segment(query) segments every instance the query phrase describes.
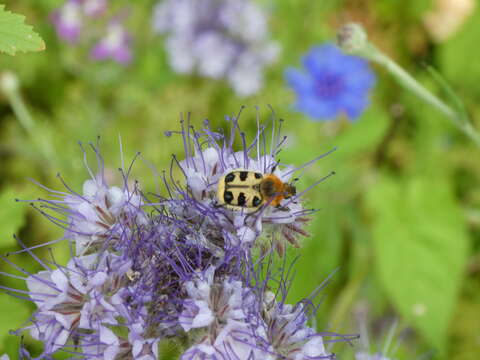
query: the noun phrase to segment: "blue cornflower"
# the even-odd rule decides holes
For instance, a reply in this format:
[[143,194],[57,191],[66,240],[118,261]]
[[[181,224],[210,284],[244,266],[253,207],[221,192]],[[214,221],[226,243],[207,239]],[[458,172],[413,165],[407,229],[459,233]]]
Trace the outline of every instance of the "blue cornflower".
[[340,49],[330,43],[315,47],[303,58],[303,65],[306,71],[291,68],[286,70],[285,77],[287,82],[293,89],[297,96],[296,109],[317,120],[332,120],[342,114],[353,120],[360,116],[369,103],[368,94],[375,82],[375,77],[367,62],[359,57],[343,54]]

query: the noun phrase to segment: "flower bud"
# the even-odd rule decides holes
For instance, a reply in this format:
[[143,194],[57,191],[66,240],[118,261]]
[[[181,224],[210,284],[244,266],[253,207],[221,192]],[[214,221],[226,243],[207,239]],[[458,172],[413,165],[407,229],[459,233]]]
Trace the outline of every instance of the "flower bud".
[[17,91],[19,87],[19,82],[18,78],[13,72],[9,71],[4,71],[0,76],[0,87],[2,91],[6,94],[10,94]]
[[363,27],[359,24],[355,23],[350,23],[342,26],[337,32],[337,43],[340,48],[345,52],[351,54],[358,54],[362,52],[366,47],[368,43],[368,37],[366,32]]

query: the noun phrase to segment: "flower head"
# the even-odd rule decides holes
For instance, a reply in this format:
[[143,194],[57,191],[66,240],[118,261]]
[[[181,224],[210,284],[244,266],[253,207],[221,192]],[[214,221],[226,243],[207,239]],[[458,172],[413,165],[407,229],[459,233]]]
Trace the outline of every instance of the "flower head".
[[366,61],[358,57],[344,54],[335,45],[328,44],[312,48],[303,59],[304,71],[291,68],[286,71],[285,76],[288,83],[296,93],[297,99],[295,106],[297,110],[302,112],[314,119],[321,120],[329,120],[334,119],[343,114],[353,120],[360,116],[369,103],[368,95],[375,82],[375,78]]
[[265,315],[267,326],[267,336],[274,352],[283,359],[288,360],[319,359],[331,359],[332,355],[327,353],[325,348],[322,334],[318,333],[312,328],[307,325],[308,317],[302,304],[298,304],[294,306],[280,302],[274,302],[270,304],[266,304]]
[[131,262],[109,253],[103,255],[93,254],[86,256],[72,258],[66,267],[58,265],[53,270],[41,261],[45,269],[35,274],[30,274],[22,269],[18,269],[25,274],[29,298],[38,307],[31,319],[32,324],[20,330],[28,330],[33,338],[40,340],[45,343],[44,355],[52,354],[60,349],[69,347],[68,342],[79,342],[85,334],[95,331],[104,326],[117,326],[119,319],[130,311],[128,303],[122,301],[128,294],[126,273],[131,266]]
[[92,17],[95,17],[103,15],[103,14],[106,10],[108,5],[108,0],[83,0],[83,8],[85,15]]
[[[261,174],[273,174],[281,183],[293,185],[295,181],[294,174],[328,154],[324,154],[299,167],[280,163],[276,158],[286,139],[281,133],[282,120],[272,122],[271,134],[267,135],[265,125],[258,123],[257,134],[252,142],[248,144],[245,133],[240,129],[238,117],[228,118],[230,125],[230,132],[226,134],[213,131],[206,120],[202,131],[197,131],[183,123],[180,134],[185,144],[185,159],[181,161],[173,159],[185,176],[186,188],[176,186],[169,192],[175,195],[168,205],[172,211],[200,225],[210,244],[223,248],[227,246],[240,246],[249,247],[262,244],[256,239],[263,239],[260,234],[270,233],[269,241],[262,243],[267,248],[273,245],[282,255],[284,251],[284,239],[296,247],[300,246],[297,240],[298,236],[308,236],[305,226],[310,216],[316,210],[305,208],[302,204],[306,189],[288,198],[280,196],[278,204],[272,204],[272,200],[265,197],[262,206],[253,212],[240,210],[234,211],[219,204],[219,183],[226,174],[239,170]],[[267,136],[272,140],[269,148],[265,146]],[[234,148],[235,142],[241,143],[239,151]],[[324,176],[314,185],[324,180]]]
[[[294,173],[312,162],[297,168],[279,162],[276,158],[285,139],[280,136],[280,125],[272,124],[271,144],[267,151],[265,129],[260,123],[255,139],[249,144],[240,128],[237,117],[228,119],[231,129],[228,135],[213,131],[206,122],[203,131],[197,132],[188,125],[178,133],[185,143],[185,160],[173,160],[185,177],[183,186],[171,173],[170,182],[164,177],[168,197],[158,195],[152,200],[143,195],[140,182],[130,186],[129,178],[130,170],[121,170],[123,185],[110,185],[105,176],[103,160],[97,147],[92,145],[98,164],[96,173],[86,164],[90,176],[80,193],[65,184],[66,192],[48,189],[50,197],[34,201],[34,207],[54,223],[63,227],[73,255],[66,266],[39,259],[33,248],[21,247],[44,269],[31,273],[3,258],[21,274],[0,273],[7,276],[25,279],[27,290],[0,287],[34,303],[36,309],[27,326],[17,332],[27,331],[36,339],[44,343],[43,353],[35,359],[50,359],[55,352],[64,351],[86,359],[114,359],[157,360],[159,343],[167,338],[183,339],[182,360],[256,360],[306,360],[331,358],[324,348],[324,334],[316,331],[308,323],[312,313],[307,300],[295,305],[286,304],[286,280],[274,278],[271,268],[274,251],[267,247],[258,259],[251,250],[265,237],[268,241],[279,242],[273,235],[278,233],[293,244],[298,245],[292,233],[307,234],[302,227],[311,211],[304,209],[301,200],[304,191],[287,198],[281,197],[273,207],[269,198],[253,213],[229,209],[218,204],[216,185],[224,174],[242,168],[242,173],[273,174],[284,182],[290,182]],[[233,147],[238,136],[243,147],[237,151]],[[269,290],[276,287],[280,288],[276,296]],[[23,357],[30,358],[25,349]]]
[[108,0],[65,0],[65,3],[53,13],[52,19],[59,37],[72,44],[82,43],[83,44],[93,45],[90,51],[91,58],[95,60],[103,60],[110,59],[124,65],[129,64],[133,57],[131,48],[132,38],[123,23],[124,11],[114,11],[118,14],[112,17],[108,10],[110,3]]
[[131,42],[131,37],[123,25],[118,21],[112,21],[106,29],[106,32],[104,36],[94,47],[91,52],[91,56],[96,60],[112,59],[121,64],[125,65],[130,63],[132,59]]
[[81,31],[83,23],[83,16],[81,4],[81,0],[67,0],[60,8],[53,13],[52,19],[59,37],[71,43],[74,43],[78,41]]
[[166,43],[170,64],[177,73],[198,73],[199,75],[216,79],[225,78],[231,85],[237,94],[244,96],[256,93],[262,87],[264,67],[275,61],[279,49],[277,44],[270,41],[268,36],[266,16],[260,7],[249,0],[168,0],[160,2],[156,7],[153,20],[153,27],[159,33],[167,35]]

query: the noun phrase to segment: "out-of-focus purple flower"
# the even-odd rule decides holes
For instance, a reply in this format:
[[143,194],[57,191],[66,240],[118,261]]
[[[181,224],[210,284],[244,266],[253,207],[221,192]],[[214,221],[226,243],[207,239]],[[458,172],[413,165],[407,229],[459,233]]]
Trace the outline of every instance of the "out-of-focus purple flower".
[[153,27],[159,33],[167,35],[166,46],[171,67],[178,73],[198,73],[199,75],[216,79],[225,77],[238,95],[247,96],[256,93],[262,86],[264,68],[276,60],[280,47],[275,43],[269,40],[266,15],[260,7],[249,0],[167,0],[159,2],[155,9],[153,21]]
[[127,65],[132,61],[131,41],[131,37],[123,25],[117,21],[112,21],[107,28],[105,36],[96,44],[91,53],[92,58],[99,60],[112,59],[121,64]]
[[74,43],[78,41],[81,31],[83,23],[82,0],[67,0],[58,10],[53,13],[52,19],[59,37],[69,42]]
[[297,100],[295,106],[297,110],[316,120],[332,120],[343,114],[353,120],[359,117],[369,104],[369,92],[374,85],[375,77],[366,61],[358,57],[344,54],[335,45],[327,44],[312,48],[303,59],[304,70],[300,70],[291,68],[286,71],[285,76],[288,83],[296,93]]
[[357,319],[360,334],[359,343],[355,350],[354,356],[355,360],[393,360],[394,358],[391,349],[397,347],[393,344],[399,339],[396,339],[397,321],[394,321],[393,324],[384,322],[381,324],[376,324],[375,328],[378,333],[385,333],[385,339],[381,345],[378,341],[370,342],[371,337],[369,333],[371,330],[369,324],[369,307],[367,303],[359,303],[355,309],[354,314]]
[[83,44],[94,45],[90,52],[91,58],[97,60],[102,60],[111,59],[121,64],[126,65],[130,63],[133,57],[131,48],[132,38],[122,22],[123,18],[122,11],[118,9],[113,11],[118,15],[112,17],[112,11],[107,11],[110,4],[109,0],[65,0],[65,3],[53,13],[52,20],[56,28],[59,37],[66,40],[71,43],[78,43],[81,39]]
[[83,0],[83,8],[85,15],[89,16],[94,17],[100,16],[106,11],[108,3],[108,0]]

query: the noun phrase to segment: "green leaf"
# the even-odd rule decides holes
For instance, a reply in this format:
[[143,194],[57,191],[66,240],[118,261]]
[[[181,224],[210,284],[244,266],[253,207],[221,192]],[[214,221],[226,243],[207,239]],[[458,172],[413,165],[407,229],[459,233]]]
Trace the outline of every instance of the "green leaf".
[[5,10],[5,5],[0,5],[0,51],[11,55],[15,55],[17,51],[27,52],[28,51],[41,51],[45,49],[45,44],[41,37],[37,33],[33,31],[32,27],[24,23],[25,17]]
[[13,236],[21,227],[24,223],[26,206],[23,204],[15,202],[15,198],[16,192],[11,189],[7,189],[0,193],[0,248],[15,246],[16,242]]
[[367,205],[372,214],[373,224],[373,236],[377,275],[389,298],[404,317],[417,328],[427,341],[441,351],[445,351],[447,329],[455,306],[462,272],[466,260],[468,239],[466,233],[466,225],[460,209],[455,202],[449,185],[442,176],[432,180],[430,177],[413,177],[402,182],[386,176],[381,176],[377,184],[371,188],[367,195]]

